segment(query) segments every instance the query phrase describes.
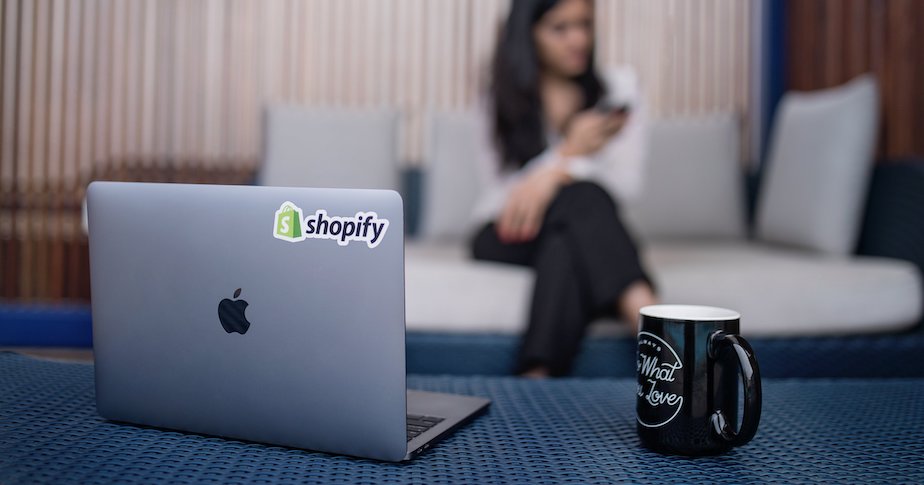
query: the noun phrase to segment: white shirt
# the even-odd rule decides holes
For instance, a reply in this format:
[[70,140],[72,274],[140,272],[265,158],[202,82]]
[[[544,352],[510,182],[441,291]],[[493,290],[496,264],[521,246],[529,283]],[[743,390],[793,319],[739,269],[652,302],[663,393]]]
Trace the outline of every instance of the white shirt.
[[[647,150],[647,115],[644,100],[638,87],[637,78],[633,69],[627,66],[607,70],[602,77],[607,90],[606,99],[613,105],[628,104],[631,110],[625,126],[596,153],[586,156],[569,157],[566,164],[569,175],[575,180],[585,180],[597,182],[616,200],[622,201],[634,199],[642,189],[643,165]],[[490,111],[482,107],[477,138],[478,146],[477,161],[481,191],[473,210],[471,222],[473,229],[493,220],[499,215],[514,184],[525,175],[538,168],[562,161],[558,151],[561,135],[550,132],[545,135],[548,145],[546,150],[529,161],[520,169],[513,171],[502,169],[499,155],[493,142],[493,123],[488,115]]]

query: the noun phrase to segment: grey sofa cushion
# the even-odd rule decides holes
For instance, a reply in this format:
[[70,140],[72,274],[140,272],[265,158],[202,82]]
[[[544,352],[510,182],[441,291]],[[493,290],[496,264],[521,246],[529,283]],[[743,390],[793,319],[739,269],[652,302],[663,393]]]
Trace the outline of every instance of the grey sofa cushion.
[[461,244],[410,243],[406,245],[405,272],[406,300],[406,324],[408,330],[432,331],[462,333],[498,333],[513,334],[521,332],[524,328],[534,277],[531,269],[500,263],[471,261],[468,257],[468,248]]
[[840,87],[807,93],[789,93],[783,98],[776,116],[765,181],[761,189],[756,224],[756,235],[761,240],[806,248],[829,254],[849,255],[855,247],[860,228],[863,207],[873,162],[877,123],[877,92],[875,80],[866,74]]
[[258,178],[261,185],[398,189],[399,183],[397,156],[397,114],[390,110],[365,110],[331,109],[277,105],[266,108],[264,123],[265,148],[263,164]]
[[[922,277],[913,264],[903,261],[872,257],[824,258],[810,252],[741,242],[711,243],[662,243],[644,245],[643,255],[659,287],[663,302],[703,304],[732,308],[742,313],[742,334],[758,336],[819,335],[887,332],[913,327],[922,315]],[[406,254],[407,329],[411,331],[518,334],[525,329],[533,280],[532,271],[525,267],[469,260],[464,246],[410,244]],[[627,326],[599,320],[589,331],[593,334],[628,333]]]
[[698,239],[741,239],[746,233],[744,210],[742,166],[740,162],[740,132],[737,120],[729,114],[701,118],[656,121],[651,123],[649,156],[645,164],[644,189],[637,200],[626,202],[624,212],[631,226],[643,240]]
[[885,332],[914,327],[922,315],[922,277],[912,262],[872,257],[823,257],[809,251],[749,243],[703,244],[666,243],[650,247],[645,253],[665,302],[703,304],[733,308],[742,314],[742,330],[744,334],[773,336],[851,334]]
[[427,167],[423,190],[421,237],[428,240],[459,240],[467,236],[472,209],[476,202],[479,192],[479,182],[476,170],[477,159],[476,134],[478,122],[474,113],[466,112],[443,112],[430,115],[426,163]]

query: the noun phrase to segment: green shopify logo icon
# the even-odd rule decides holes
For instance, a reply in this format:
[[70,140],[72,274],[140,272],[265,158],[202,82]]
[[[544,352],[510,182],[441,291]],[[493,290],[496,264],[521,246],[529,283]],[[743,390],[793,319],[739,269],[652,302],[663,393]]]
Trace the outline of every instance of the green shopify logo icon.
[[285,201],[275,213],[274,228],[274,236],[275,238],[291,242],[296,242],[303,241],[305,237],[302,225],[303,217],[301,209],[291,202]]

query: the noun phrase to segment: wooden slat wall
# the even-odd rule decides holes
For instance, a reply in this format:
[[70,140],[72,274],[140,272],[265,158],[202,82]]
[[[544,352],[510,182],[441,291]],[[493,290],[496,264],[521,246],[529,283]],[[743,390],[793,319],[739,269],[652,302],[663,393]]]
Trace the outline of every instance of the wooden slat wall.
[[[0,298],[52,301],[89,298],[86,241],[79,224],[80,204],[86,184],[94,178],[244,182],[259,162],[261,108],[269,102],[346,107],[396,106],[404,114],[400,156],[410,164],[420,163],[426,133],[423,119],[429,110],[463,110],[476,100],[498,27],[509,3],[503,0],[0,0]],[[599,64],[629,63],[637,67],[655,117],[747,110],[750,2],[735,0],[597,0]]]
[[749,26],[750,2],[717,0],[633,1],[602,1],[597,1],[599,65],[629,64],[637,68],[655,117],[691,116],[719,112],[737,112],[743,115],[747,108],[750,37]]
[[881,120],[878,153],[879,158],[924,157],[924,77],[924,2],[916,0],[789,0],[786,5],[788,27],[786,34],[787,84],[789,89],[812,90],[838,85],[861,73],[872,72],[878,77],[881,93]]

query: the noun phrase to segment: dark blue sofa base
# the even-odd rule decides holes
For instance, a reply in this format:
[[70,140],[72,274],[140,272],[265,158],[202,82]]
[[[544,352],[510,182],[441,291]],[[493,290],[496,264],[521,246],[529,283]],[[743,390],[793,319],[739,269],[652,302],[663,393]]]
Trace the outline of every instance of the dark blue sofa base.
[[[870,336],[792,338],[766,338],[750,339],[758,359],[763,376],[777,378],[835,378],[924,377],[924,332]],[[518,337],[507,335],[464,335],[409,333],[407,337],[407,372],[416,374],[493,375],[509,374],[514,366]],[[586,340],[571,373],[576,376],[589,377],[633,377],[636,371],[634,338],[595,338]]]
[[0,346],[47,347],[72,347],[79,348],[92,346],[92,328],[90,307],[86,304],[58,305],[4,304],[0,303]]

